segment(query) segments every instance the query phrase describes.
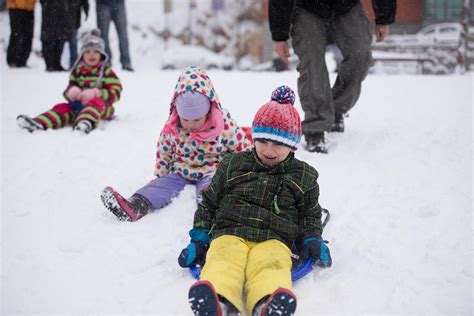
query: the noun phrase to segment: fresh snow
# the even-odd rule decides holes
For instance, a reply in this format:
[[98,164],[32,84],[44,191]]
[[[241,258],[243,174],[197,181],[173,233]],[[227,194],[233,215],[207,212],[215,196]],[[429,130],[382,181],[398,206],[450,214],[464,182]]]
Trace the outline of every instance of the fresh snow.
[[[33,55],[28,69],[7,69],[4,49],[0,55],[1,161],[1,310],[1,314],[86,315],[125,314],[191,315],[187,300],[187,292],[194,279],[177,265],[177,255],[187,245],[195,207],[193,186],[189,186],[167,207],[134,223],[120,222],[101,204],[99,193],[109,184],[128,197],[152,178],[156,142],[168,114],[169,102],[180,71],[160,71],[146,59],[134,58],[136,73],[123,72],[116,68],[124,86],[122,98],[116,107],[117,119],[103,124],[89,135],[80,135],[67,128],[31,134],[17,127],[15,119],[18,114],[37,115],[59,102],[67,81],[67,73],[45,73],[42,61]],[[319,170],[320,203],[331,211],[332,218],[324,233],[333,257],[333,267],[325,270],[317,269],[293,286],[298,299],[297,315],[473,315],[473,300],[472,138],[474,75],[463,76],[369,75],[364,82],[361,97],[346,122],[346,133],[330,134],[331,150],[328,155],[309,153],[300,146],[296,155]],[[296,89],[297,72],[269,73],[208,71],[223,104],[241,125],[248,126],[258,108],[268,100],[271,92],[277,85],[286,84]],[[303,114],[298,100],[295,106]]]

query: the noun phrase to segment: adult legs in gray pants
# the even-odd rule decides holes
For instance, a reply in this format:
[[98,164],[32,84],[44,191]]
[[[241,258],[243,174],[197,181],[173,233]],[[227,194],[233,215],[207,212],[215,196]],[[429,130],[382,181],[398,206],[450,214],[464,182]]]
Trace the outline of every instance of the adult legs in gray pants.
[[[298,84],[298,90],[302,107],[305,115],[302,125],[307,142],[309,135],[322,134],[324,139],[324,131],[330,131],[336,115],[342,115],[346,113],[354,106],[360,95],[362,82],[366,76],[372,59],[370,48],[372,39],[368,20],[359,3],[348,13],[335,19],[328,20],[320,18],[304,9],[299,8],[294,13],[291,35],[294,49],[300,61],[298,68],[299,73]],[[327,30],[331,34],[342,54],[343,58],[335,84],[331,89],[325,60],[326,36]]]

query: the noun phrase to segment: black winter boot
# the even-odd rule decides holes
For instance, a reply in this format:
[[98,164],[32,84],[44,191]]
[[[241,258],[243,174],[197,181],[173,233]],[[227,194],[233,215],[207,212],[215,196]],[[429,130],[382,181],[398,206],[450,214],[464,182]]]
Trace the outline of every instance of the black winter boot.
[[101,197],[102,201],[106,208],[110,211],[122,221],[135,221],[141,218],[147,214],[155,210],[153,206],[149,200],[141,195],[135,194],[127,200],[112,188],[107,186],[101,193]]
[[324,132],[318,132],[316,133],[310,133],[305,135],[305,137],[307,145],[306,147],[309,152],[325,153],[329,153],[326,145]]
[[336,113],[334,122],[331,126],[331,132],[340,132],[340,133],[344,132],[344,114]]

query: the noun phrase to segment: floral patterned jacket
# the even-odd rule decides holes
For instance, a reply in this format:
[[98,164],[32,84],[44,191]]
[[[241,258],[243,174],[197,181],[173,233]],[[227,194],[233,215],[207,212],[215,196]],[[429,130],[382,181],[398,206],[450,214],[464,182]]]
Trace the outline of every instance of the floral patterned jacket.
[[[206,176],[213,176],[221,160],[228,154],[252,150],[253,145],[239,126],[227,110],[222,108],[219,100],[211,82],[205,71],[199,68],[193,66],[185,69],[180,76],[173,95],[170,110],[170,117],[167,124],[173,123],[175,125],[174,133],[170,133],[163,130],[158,141],[157,148],[155,170],[155,176],[164,176],[171,173],[175,173],[191,181],[198,181]],[[207,96],[211,101],[211,107],[217,108],[222,116],[224,123],[220,133],[215,137],[201,141],[193,138],[191,133],[185,130],[179,126],[179,120],[172,121],[173,113],[176,111],[175,106],[175,99],[178,94],[190,90],[201,93]]]

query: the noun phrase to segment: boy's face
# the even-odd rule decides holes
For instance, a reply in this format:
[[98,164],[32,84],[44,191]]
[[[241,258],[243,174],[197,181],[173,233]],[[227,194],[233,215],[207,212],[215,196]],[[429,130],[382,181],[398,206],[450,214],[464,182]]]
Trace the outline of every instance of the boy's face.
[[100,52],[94,49],[89,49],[85,51],[83,55],[83,59],[86,65],[92,67],[98,65],[101,60],[101,56],[102,57]]
[[207,114],[202,117],[194,120],[187,120],[183,118],[180,117],[180,123],[182,127],[186,130],[190,132],[195,132],[197,131],[203,126],[207,119]]
[[275,165],[285,160],[289,154],[292,150],[286,146],[280,145],[270,141],[266,142],[262,141],[255,141],[255,146],[257,154],[260,160],[264,163],[268,165]]

